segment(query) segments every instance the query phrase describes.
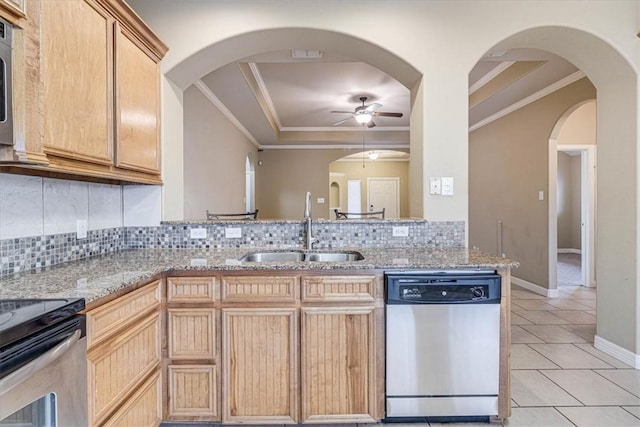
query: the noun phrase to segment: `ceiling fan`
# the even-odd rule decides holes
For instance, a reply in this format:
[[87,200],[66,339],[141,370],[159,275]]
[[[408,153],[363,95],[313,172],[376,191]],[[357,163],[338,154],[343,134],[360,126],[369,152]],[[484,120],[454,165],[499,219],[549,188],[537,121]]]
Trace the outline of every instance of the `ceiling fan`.
[[362,102],[362,106],[357,106],[353,112],[349,111],[329,111],[333,113],[351,114],[351,116],[332,124],[334,127],[341,124],[352,118],[353,118],[359,123],[364,126],[371,128],[377,125],[372,120],[374,116],[387,117],[402,117],[403,113],[376,111],[383,106],[378,103],[373,103],[369,105],[365,105],[366,100],[369,99],[365,96],[363,96],[358,99]]

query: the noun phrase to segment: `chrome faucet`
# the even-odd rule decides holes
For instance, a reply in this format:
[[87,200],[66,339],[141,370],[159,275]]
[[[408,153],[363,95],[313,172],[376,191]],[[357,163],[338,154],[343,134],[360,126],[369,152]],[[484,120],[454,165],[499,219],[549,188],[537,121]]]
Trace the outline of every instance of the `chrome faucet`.
[[312,235],[312,224],[311,201],[311,192],[306,193],[305,203],[304,218],[306,223],[305,250],[311,250],[313,244],[315,240]]

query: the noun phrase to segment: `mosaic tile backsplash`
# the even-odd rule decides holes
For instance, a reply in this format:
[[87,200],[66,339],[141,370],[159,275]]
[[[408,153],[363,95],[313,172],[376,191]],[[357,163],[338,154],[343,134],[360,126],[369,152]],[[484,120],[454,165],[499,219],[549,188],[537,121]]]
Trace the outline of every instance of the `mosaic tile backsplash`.
[[[164,249],[223,248],[303,248],[305,233],[304,223],[295,221],[253,221],[249,222],[170,222],[157,226],[122,227],[91,231],[86,239],[77,239],[75,233],[70,233],[0,240],[0,277],[18,272],[132,248]],[[335,221],[319,220],[313,222],[314,249],[411,247],[456,248],[465,246],[465,225],[463,221],[429,222],[422,220],[410,220],[392,221],[386,220],[354,221]],[[407,227],[408,235],[403,237],[393,237],[393,227]],[[206,229],[206,238],[191,238],[191,229]],[[230,229],[239,229],[241,237],[225,237]]]

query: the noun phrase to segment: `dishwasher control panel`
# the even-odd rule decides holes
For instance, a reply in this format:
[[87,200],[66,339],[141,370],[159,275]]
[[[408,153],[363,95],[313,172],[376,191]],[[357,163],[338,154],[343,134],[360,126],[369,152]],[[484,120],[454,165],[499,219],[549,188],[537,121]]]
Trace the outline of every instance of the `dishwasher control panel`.
[[394,274],[390,273],[385,274],[386,296],[386,304],[454,304],[477,303],[499,303],[501,295],[501,276],[497,274],[468,274],[464,275],[453,273],[419,273],[403,272]]

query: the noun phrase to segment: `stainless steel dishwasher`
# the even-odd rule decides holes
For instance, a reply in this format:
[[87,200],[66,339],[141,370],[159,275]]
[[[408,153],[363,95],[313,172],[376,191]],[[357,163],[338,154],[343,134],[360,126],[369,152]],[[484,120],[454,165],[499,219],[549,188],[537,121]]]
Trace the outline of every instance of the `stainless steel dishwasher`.
[[501,276],[492,271],[466,270],[431,271],[407,271],[385,272],[386,299],[386,421],[485,421],[498,414]]

